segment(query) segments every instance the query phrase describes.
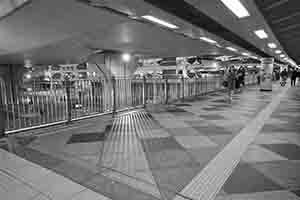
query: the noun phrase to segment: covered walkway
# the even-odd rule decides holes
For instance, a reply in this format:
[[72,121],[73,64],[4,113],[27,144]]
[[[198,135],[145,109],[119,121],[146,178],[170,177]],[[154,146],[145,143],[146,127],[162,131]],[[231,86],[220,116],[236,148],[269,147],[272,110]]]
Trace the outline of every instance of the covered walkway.
[[[103,117],[91,119],[73,125],[66,128],[51,128],[45,129],[44,133],[38,135],[34,132],[27,133],[17,138],[18,144],[15,144],[15,152],[19,158],[1,149],[0,164],[0,195],[12,199],[12,195],[19,195],[28,200],[48,199],[86,199],[90,200],[107,199],[121,200],[126,199],[164,199],[169,200],[178,199],[215,199],[219,200],[244,199],[288,199],[295,200],[300,199],[300,179],[299,175],[300,165],[300,87],[291,88],[275,85],[272,92],[260,93],[256,85],[247,88],[241,93],[234,95],[232,104],[228,104],[224,99],[224,93],[220,92],[168,105],[151,107],[132,111],[118,115],[113,122]],[[23,192],[17,193],[12,189],[6,189],[7,184],[19,183],[19,188],[23,187],[33,192]],[[9,148],[3,144],[3,149]],[[43,186],[42,182],[48,183]]]

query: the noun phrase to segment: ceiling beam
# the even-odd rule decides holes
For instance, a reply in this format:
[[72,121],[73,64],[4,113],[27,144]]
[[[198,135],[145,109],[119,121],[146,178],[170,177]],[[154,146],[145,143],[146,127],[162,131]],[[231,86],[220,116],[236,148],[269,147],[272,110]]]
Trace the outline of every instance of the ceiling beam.
[[280,33],[292,30],[297,28],[300,27],[300,24],[292,24],[294,25],[290,25],[285,27],[278,30],[276,31],[279,33]]
[[278,1],[277,1],[274,3],[266,7],[264,10],[268,11],[272,9],[282,5],[286,3],[288,3],[289,0],[280,0]]
[[273,24],[277,24],[293,18],[299,16],[300,16],[300,11],[297,12],[293,13],[290,14],[290,15],[276,19],[277,20],[272,20],[271,23]]

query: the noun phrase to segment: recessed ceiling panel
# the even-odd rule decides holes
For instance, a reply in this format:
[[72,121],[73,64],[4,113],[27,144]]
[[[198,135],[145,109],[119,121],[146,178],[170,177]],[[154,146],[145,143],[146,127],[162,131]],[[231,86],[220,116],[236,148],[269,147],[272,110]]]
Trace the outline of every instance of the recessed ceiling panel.
[[268,22],[272,29],[274,33],[278,39],[289,56],[295,60],[296,62],[300,62],[300,49],[298,48],[300,40],[300,1],[296,0],[255,0],[256,3]]

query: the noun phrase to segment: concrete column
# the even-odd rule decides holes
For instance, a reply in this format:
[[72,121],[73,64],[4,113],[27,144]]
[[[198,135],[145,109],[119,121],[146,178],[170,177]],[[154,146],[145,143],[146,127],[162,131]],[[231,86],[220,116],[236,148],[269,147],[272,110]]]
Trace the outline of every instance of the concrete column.
[[272,91],[272,77],[274,62],[274,58],[262,58],[261,61],[262,68],[260,76],[261,76],[261,80],[260,89],[262,91]]
[[131,57],[129,61],[127,61],[123,60],[122,55],[121,53],[108,53],[104,54],[104,64],[105,66],[115,78],[117,82],[121,83],[122,84],[117,84],[123,88],[117,88],[116,88],[118,93],[118,89],[120,90],[120,89],[124,92],[124,96],[123,103],[124,103],[126,107],[132,105],[131,84],[131,80],[133,76],[133,74],[137,68],[138,67],[137,63],[137,59],[133,57]]
[[[106,79],[105,90],[105,97],[104,101],[107,108],[109,107],[113,109],[114,101],[113,96],[113,90],[112,79],[114,79],[114,83],[116,87],[116,95],[121,95],[125,98],[121,100],[129,106],[130,106],[132,101],[131,96],[131,79],[134,73],[138,66],[137,61],[133,56],[127,63],[122,58],[122,54],[115,52],[105,52],[102,54],[96,54],[90,57],[89,62],[88,60],[90,66],[101,71]],[[121,92],[125,92],[125,95],[122,95]]]

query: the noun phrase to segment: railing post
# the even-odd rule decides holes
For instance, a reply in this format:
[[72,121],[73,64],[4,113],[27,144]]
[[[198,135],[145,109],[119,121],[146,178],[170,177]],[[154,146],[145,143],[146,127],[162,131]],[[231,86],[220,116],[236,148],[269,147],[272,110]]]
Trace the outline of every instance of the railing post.
[[184,78],[182,75],[181,80],[181,86],[182,88],[181,89],[182,97],[181,101],[182,100],[183,103],[184,101],[185,92],[184,89],[185,89],[184,84]]
[[[2,100],[0,99],[0,138],[4,137],[5,135],[6,118],[6,114]],[[1,98],[1,95],[0,97]]]
[[206,84],[205,89],[205,94],[209,93],[208,92],[208,79],[206,74],[205,79],[205,86]]
[[195,78],[193,79],[194,89],[194,95],[192,96],[196,97],[197,95],[197,78]]
[[69,77],[65,77],[65,87],[66,87],[67,107],[66,111],[67,113],[66,112],[67,116],[67,123],[70,123],[72,119],[72,109],[71,94],[71,81]]
[[144,75],[143,77],[142,92],[142,97],[143,99],[142,98],[143,107],[146,108],[146,78]]
[[165,79],[165,92],[164,90],[165,94],[165,104],[168,104],[168,100],[169,88],[168,79]]
[[112,78],[112,117],[115,117],[116,111],[116,80],[114,76]]

